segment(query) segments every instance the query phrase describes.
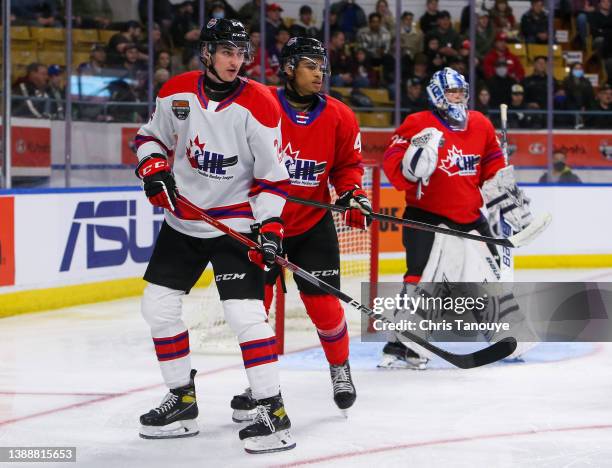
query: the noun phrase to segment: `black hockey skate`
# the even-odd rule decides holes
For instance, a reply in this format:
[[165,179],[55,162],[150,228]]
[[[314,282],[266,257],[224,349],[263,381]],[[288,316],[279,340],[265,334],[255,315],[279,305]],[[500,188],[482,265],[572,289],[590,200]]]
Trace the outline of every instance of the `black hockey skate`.
[[351,375],[349,363],[347,359],[343,364],[337,365],[330,365],[330,373],[333,387],[334,401],[345,417],[347,416],[346,410],[354,404],[357,396]]
[[190,374],[190,383],[183,387],[172,389],[164,398],[159,407],[153,409],[139,418],[142,425],[140,431],[140,437],[147,439],[159,439],[189,437],[197,435],[199,431],[196,420],[198,413],[194,380],[197,371],[193,369]]
[[426,369],[429,358],[422,356],[399,341],[387,342],[384,347],[381,361],[378,365],[379,368],[400,369],[407,369],[422,370]]
[[256,413],[252,424],[239,431],[239,438],[245,442],[245,451],[252,454],[268,453],[289,450],[295,448],[296,445],[291,436],[290,431],[291,423],[285,411],[283,400],[280,394],[266,399],[256,400]]
[[255,418],[257,405],[257,401],[252,397],[252,393],[249,386],[242,394],[236,395],[232,398],[230,405],[233,410],[232,420],[237,423],[250,422]]

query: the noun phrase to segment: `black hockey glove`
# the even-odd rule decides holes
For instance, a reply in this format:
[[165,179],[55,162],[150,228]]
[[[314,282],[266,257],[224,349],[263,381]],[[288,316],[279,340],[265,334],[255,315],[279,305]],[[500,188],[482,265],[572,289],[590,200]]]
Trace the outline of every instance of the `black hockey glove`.
[[351,227],[365,230],[371,224],[372,220],[368,215],[372,213],[372,207],[365,191],[359,186],[356,185],[354,189],[342,193],[336,201],[336,205],[348,208],[344,213],[344,220],[345,224]]
[[261,250],[250,249],[248,253],[249,260],[258,265],[267,271],[275,262],[275,257],[282,254],[282,241],[284,234],[283,222],[281,218],[276,217],[265,220],[259,229],[259,242],[261,246]]
[[176,184],[169,165],[165,157],[160,154],[153,154],[142,159],[136,169],[136,173],[143,181],[145,193],[152,205],[157,206],[173,211],[175,210],[176,202]]

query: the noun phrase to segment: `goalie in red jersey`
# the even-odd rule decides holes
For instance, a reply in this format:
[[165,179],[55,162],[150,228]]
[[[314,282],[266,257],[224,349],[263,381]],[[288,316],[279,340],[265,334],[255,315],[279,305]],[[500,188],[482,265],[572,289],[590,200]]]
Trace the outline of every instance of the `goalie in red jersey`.
[[[481,211],[484,199],[492,225],[499,223],[501,215],[516,233],[525,228],[532,220],[528,201],[516,184],[512,166],[507,166],[491,122],[480,112],[467,110],[468,84],[462,75],[448,67],[434,74],[427,88],[432,110],[415,113],[408,116],[396,131],[384,155],[383,169],[392,185],[398,190],[405,192],[406,207],[403,218],[491,236],[489,223]],[[440,282],[496,282],[500,280],[499,255],[494,246],[455,237],[403,227],[402,239],[406,252],[407,271],[404,276],[404,294],[411,292],[417,283]],[[403,343],[397,339],[387,343],[383,350],[383,359],[378,367],[424,369],[428,360],[427,353],[417,345]],[[508,294],[500,297],[499,303],[487,310],[486,321],[511,320],[518,322],[524,320],[512,295]],[[526,348],[519,345],[518,352],[524,352]]]
[[[286,43],[281,54],[281,69],[286,78],[285,88],[269,88],[282,109],[281,126],[285,163],[291,179],[289,194],[295,197],[329,203],[331,198],[328,183],[332,184],[339,196],[336,203],[347,207],[344,220],[347,225],[359,229],[367,229],[369,222],[366,215],[371,212],[371,205],[362,186],[363,175],[360,130],[354,113],[343,103],[321,92],[324,78],[328,71],[327,52],[319,40],[295,36]],[[340,289],[340,259],[338,238],[331,212],[318,208],[287,202],[282,213],[285,229],[283,249],[289,260],[335,287]],[[299,278],[295,278],[306,311],[315,326],[330,367],[334,401],[342,411],[352,406],[356,398],[356,392],[351,376],[349,362],[349,340],[344,312],[339,300]],[[248,391],[232,399],[235,421],[247,420],[252,417],[253,406]],[[277,265],[268,272],[266,283],[266,305],[268,309],[272,301],[273,286],[279,274]]]

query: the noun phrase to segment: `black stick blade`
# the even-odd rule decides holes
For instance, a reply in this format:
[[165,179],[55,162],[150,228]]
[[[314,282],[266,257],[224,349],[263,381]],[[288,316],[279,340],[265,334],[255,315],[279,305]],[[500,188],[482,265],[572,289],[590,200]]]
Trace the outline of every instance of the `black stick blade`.
[[517,340],[513,337],[507,337],[487,347],[476,352],[464,355],[459,355],[443,351],[443,358],[452,364],[460,368],[465,369],[475,368],[496,362],[509,356],[517,349]]

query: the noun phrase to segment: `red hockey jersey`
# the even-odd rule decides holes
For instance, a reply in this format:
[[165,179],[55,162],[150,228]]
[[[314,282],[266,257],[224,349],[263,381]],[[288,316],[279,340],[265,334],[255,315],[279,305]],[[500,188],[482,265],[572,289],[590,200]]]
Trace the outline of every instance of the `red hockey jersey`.
[[[479,217],[483,200],[479,189],[485,181],[494,176],[497,171],[506,165],[492,124],[484,115],[476,111],[469,111],[468,125],[466,131],[453,131],[431,111],[423,111],[408,116],[394,134],[384,156],[383,169],[392,185],[398,190],[405,191],[405,198],[408,206],[416,207],[435,214],[443,216],[457,223],[464,224],[476,221]],[[402,174],[402,159],[412,137],[426,127],[433,127],[443,132],[443,142],[438,152],[438,164],[427,186],[422,185],[422,197],[417,200],[417,184],[407,180]]]
[[[269,87],[281,107],[281,126],[284,162],[290,176],[291,184],[288,195],[328,203],[330,199],[328,183],[332,184],[338,194],[342,193],[353,188],[357,185],[361,186],[363,172],[361,150],[361,135],[355,115],[348,107],[336,99],[326,95],[318,95],[319,102],[311,112],[299,112],[292,108],[286,100],[284,89]],[[317,223],[325,215],[325,210],[287,202],[282,213],[282,217],[285,223],[285,237],[295,236],[305,232]]]

